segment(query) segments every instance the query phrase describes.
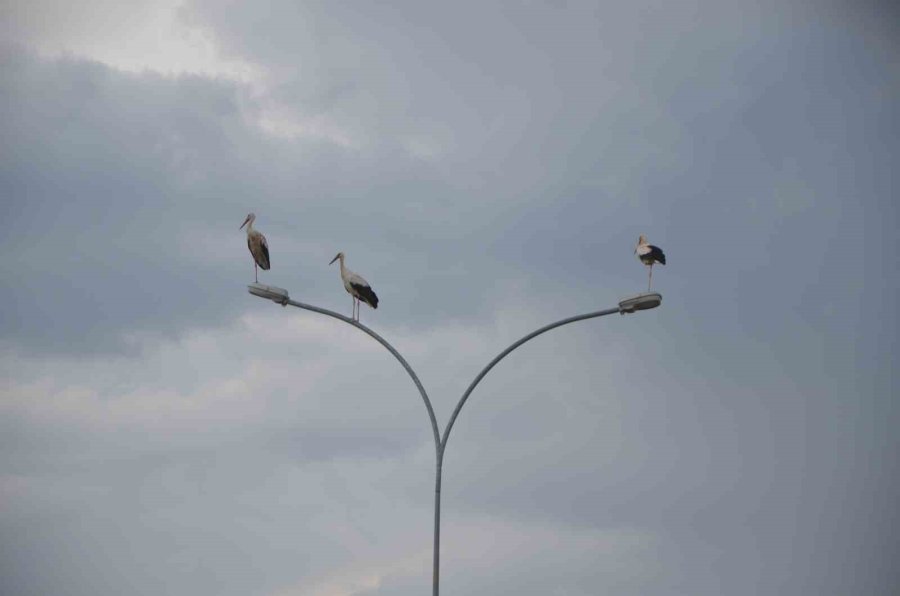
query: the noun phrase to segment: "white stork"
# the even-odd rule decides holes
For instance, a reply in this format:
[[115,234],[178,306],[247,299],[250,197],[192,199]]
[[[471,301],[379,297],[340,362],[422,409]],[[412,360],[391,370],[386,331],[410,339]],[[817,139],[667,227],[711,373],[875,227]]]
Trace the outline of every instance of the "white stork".
[[243,228],[246,224],[247,244],[254,261],[255,275],[255,280],[258,284],[258,267],[266,270],[270,270],[270,260],[268,246],[265,236],[260,232],[252,227],[256,218],[255,214],[249,213],[244,222],[239,229]]
[[652,269],[655,262],[658,262],[665,266],[666,262],[666,257],[661,249],[648,243],[644,235],[640,235],[638,243],[635,252],[643,264],[649,266],[648,293],[650,290],[650,285],[652,281]]
[[374,309],[377,309],[378,302],[378,298],[367,281],[356,273],[351,271],[345,267],[345,256],[343,252],[339,252],[329,264],[333,264],[336,260],[340,260],[340,273],[345,289],[352,296],[353,304],[353,319],[359,322],[359,301],[365,302]]

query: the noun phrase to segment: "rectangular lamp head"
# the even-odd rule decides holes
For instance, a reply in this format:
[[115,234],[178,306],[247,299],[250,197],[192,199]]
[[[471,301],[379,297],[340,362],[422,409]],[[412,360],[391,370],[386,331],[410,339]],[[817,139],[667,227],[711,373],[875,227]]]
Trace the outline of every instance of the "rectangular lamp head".
[[248,292],[262,298],[268,299],[281,305],[285,305],[289,299],[289,295],[286,289],[266,285],[257,283],[248,285]]
[[637,311],[650,309],[658,307],[661,303],[662,299],[661,294],[653,292],[636,295],[636,296],[622,300],[619,304],[619,310],[620,314],[633,313]]

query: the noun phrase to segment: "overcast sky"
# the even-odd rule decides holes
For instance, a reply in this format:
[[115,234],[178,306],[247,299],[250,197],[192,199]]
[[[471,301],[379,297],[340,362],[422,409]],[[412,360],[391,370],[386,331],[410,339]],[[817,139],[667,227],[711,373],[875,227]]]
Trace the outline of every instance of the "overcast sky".
[[657,311],[578,322],[536,339],[503,361],[474,392],[450,436],[443,477],[442,593],[461,595],[888,595],[900,586],[898,388],[896,375],[900,142],[900,14],[891,2],[767,1],[332,2],[183,0],[119,1],[12,0],[0,7],[0,548],[0,581],[4,595],[365,596],[430,594],[434,451],[428,417],[416,389],[391,355],[358,330],[313,313],[281,308],[246,293],[254,271],[240,224],[251,210],[269,241],[273,267],[259,281],[290,289],[292,297],[349,315],[351,303],[330,260],[339,250],[379,293],[379,309],[362,308],[362,321],[390,340],[419,373],[443,427],[466,385],[495,354],[537,326],[608,306],[646,289],[647,272],[632,253],[639,233],[666,250],[668,265],[654,268],[654,287],[665,299]]

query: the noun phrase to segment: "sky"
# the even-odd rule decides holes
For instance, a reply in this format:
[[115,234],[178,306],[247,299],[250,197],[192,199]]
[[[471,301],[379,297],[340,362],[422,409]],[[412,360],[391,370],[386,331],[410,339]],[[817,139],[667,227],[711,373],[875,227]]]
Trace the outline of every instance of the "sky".
[[452,430],[443,464],[441,590],[445,595],[887,595],[898,589],[900,454],[897,374],[897,173],[900,169],[900,16],[889,1],[690,1],[347,2],[156,0],[146,2],[14,0],[0,6],[0,305],[0,582],[6,595],[362,596],[430,593],[435,453],[427,410],[401,366],[371,338],[340,321],[251,297],[253,266],[240,225],[250,211],[268,240],[272,264],[259,281],[288,289],[294,299],[349,315],[351,303],[330,260],[339,250],[379,294],[379,309],[362,308],[362,321],[391,342],[416,370],[431,398],[441,430],[470,380],[504,347],[545,323],[601,309],[646,290],[647,272],[632,252],[640,233],[667,252],[667,265],[654,267],[653,288],[664,296],[659,309],[565,325],[523,346],[498,365],[475,390]]

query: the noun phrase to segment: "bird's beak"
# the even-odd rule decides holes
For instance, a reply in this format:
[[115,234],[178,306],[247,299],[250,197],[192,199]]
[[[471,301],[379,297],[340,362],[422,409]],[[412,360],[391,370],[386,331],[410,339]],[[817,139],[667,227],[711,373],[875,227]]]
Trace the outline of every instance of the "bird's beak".
[[334,263],[338,258],[338,256],[335,256],[329,264],[329,265]]
[[242,229],[250,220],[250,218],[248,216],[240,227],[239,229]]

